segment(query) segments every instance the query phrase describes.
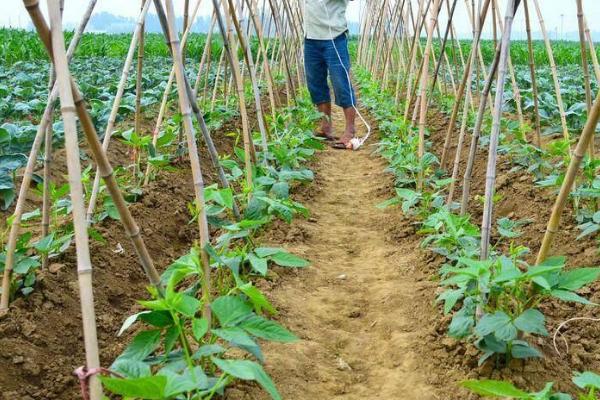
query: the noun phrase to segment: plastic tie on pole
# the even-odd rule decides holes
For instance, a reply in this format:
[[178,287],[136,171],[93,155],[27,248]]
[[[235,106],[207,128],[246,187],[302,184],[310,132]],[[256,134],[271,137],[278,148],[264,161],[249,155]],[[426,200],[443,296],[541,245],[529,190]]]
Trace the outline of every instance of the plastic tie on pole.
[[98,374],[107,375],[113,375],[118,377],[122,377],[121,375],[102,367],[88,369],[84,366],[81,366],[74,370],[74,373],[79,380],[80,384],[81,393],[83,400],[89,400],[89,378],[94,375]]

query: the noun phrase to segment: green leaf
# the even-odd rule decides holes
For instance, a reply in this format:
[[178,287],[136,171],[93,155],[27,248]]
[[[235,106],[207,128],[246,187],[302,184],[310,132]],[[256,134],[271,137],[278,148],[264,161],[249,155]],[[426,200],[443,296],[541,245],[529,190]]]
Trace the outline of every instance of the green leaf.
[[247,351],[256,357],[259,361],[264,362],[264,358],[261,351],[260,347],[249,334],[242,329],[237,327],[229,327],[231,328],[213,329],[212,333],[224,340],[228,342],[233,346],[235,346]]
[[545,327],[545,318],[543,314],[538,310],[534,309],[528,309],[515,319],[514,323],[516,327],[522,331],[530,333],[534,333],[546,336],[549,335]]
[[256,342],[243,329],[236,327],[230,327],[226,328],[211,329],[214,334],[222,339],[235,345],[248,346],[257,346]]
[[253,380],[260,384],[270,395],[273,400],[282,400],[273,382],[260,365],[254,362],[246,360],[225,360],[212,357],[212,360],[222,371],[236,378],[244,380]]
[[117,336],[121,336],[124,331],[125,331],[135,323],[138,318],[142,315],[151,313],[151,311],[144,311],[130,316],[125,320],[118,333]]
[[200,300],[196,299],[196,298],[182,293],[178,293],[172,305],[178,311],[184,315],[190,317],[194,317],[196,313],[200,308],[202,304]]
[[596,389],[600,389],[600,375],[592,372],[587,371],[582,373],[576,372],[572,380],[574,384],[583,389],[589,389],[593,388]]
[[142,361],[149,355],[157,349],[160,343],[161,334],[161,330],[150,330],[148,331],[143,331],[137,334],[125,350],[118,358],[119,360],[124,359]]
[[172,325],[173,321],[171,315],[168,311],[152,311],[147,314],[140,313],[140,319],[145,322],[156,327],[163,328]]
[[469,334],[474,324],[474,319],[472,316],[464,315],[457,313],[453,317],[449,326],[448,331],[449,336],[456,338],[463,338]]
[[268,264],[267,259],[258,257],[254,253],[250,253],[249,255],[248,253],[248,259],[252,268],[257,272],[264,276],[267,274],[268,266]]
[[286,182],[277,182],[272,186],[271,191],[275,196],[276,198],[281,199],[288,199],[289,197],[289,192],[290,188],[288,183]]
[[275,254],[271,257],[272,261],[278,265],[284,267],[292,267],[301,268],[309,266],[310,264],[309,262],[297,256],[291,254],[284,251],[282,251]]
[[249,333],[257,337],[268,340],[282,342],[286,343],[298,340],[296,336],[276,322],[257,316],[253,316],[241,322],[240,326]]
[[149,365],[142,361],[133,360],[125,359],[117,359],[111,366],[111,370],[121,374],[122,375],[129,378],[139,378],[149,376],[151,376],[151,370]]
[[468,381],[461,382],[462,386],[480,395],[492,397],[508,397],[518,399],[527,399],[530,397],[528,393],[517,388],[509,382],[493,380],[472,380]]
[[546,274],[550,272],[558,271],[564,268],[566,261],[566,257],[562,256],[553,256],[555,257],[550,257],[540,264],[535,266],[529,267],[526,276],[533,277]]
[[463,297],[464,290],[460,289],[452,289],[444,291],[439,297],[438,295],[437,301],[444,301],[444,314],[448,314],[454,307],[457,302]]
[[208,331],[208,325],[209,327],[208,321],[204,318],[195,318],[192,322],[192,330],[194,337],[197,341],[200,341]]
[[492,314],[485,314],[479,321],[476,326],[475,330],[479,336],[483,337],[495,332],[496,331],[511,323],[510,317],[505,313],[501,311],[498,311]]
[[17,274],[23,274],[21,275],[27,274],[30,270],[30,269],[39,267],[41,265],[39,261],[37,259],[30,257],[25,257],[23,258],[17,262],[13,269],[13,272]]
[[557,289],[550,292],[551,295],[564,301],[571,302],[575,302],[584,304],[589,305],[596,305],[585,298],[573,292],[565,290],[559,290]]
[[594,281],[600,276],[600,268],[580,268],[568,271],[561,273],[559,279],[559,288],[567,290],[574,291],[579,289],[585,285]]
[[213,345],[204,345],[199,348],[193,355],[192,358],[196,360],[201,358],[223,353],[227,351],[224,347],[221,346],[216,344],[211,344]]
[[281,252],[285,252],[286,251],[280,248],[262,247],[258,247],[254,249],[254,251],[258,257],[263,258],[265,258],[276,254]]
[[512,357],[519,359],[538,358],[542,357],[542,353],[534,347],[530,346],[527,342],[521,341],[514,341],[511,349],[511,353]]
[[163,399],[166,385],[167,385],[167,377],[157,375],[149,377],[124,379],[100,376],[100,380],[106,389],[114,394],[116,394],[124,397],[139,398],[151,400],[158,399]]
[[246,283],[238,288],[248,297],[250,301],[253,305],[256,312],[261,314],[263,307],[269,314],[277,314],[276,310],[271,304],[261,291],[250,283]]
[[186,368],[182,374],[178,374],[164,367],[159,373],[162,376],[168,377],[164,395],[169,398],[185,392],[190,392],[196,389],[209,389],[209,383],[208,378],[200,366],[196,366],[191,370]]
[[235,324],[236,322],[252,313],[252,307],[239,297],[237,296],[221,296],[213,301],[211,308],[222,326],[229,326]]

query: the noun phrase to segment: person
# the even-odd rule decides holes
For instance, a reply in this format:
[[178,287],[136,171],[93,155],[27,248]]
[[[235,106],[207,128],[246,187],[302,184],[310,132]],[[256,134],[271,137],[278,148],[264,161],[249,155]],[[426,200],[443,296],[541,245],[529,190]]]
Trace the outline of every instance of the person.
[[[352,149],[351,141],[354,137],[356,113],[355,107],[355,93],[349,78],[350,74],[350,58],[348,48],[348,25],[346,17],[346,13],[349,0],[305,0],[305,11],[304,15],[305,29],[304,56],[307,85],[312,101],[324,116],[321,121],[320,128],[316,135],[332,142],[332,147],[340,149]],[[332,110],[330,89],[328,82],[328,76],[330,77],[335,98],[335,104],[343,109],[345,120],[345,131],[339,138],[334,138],[331,118]]]

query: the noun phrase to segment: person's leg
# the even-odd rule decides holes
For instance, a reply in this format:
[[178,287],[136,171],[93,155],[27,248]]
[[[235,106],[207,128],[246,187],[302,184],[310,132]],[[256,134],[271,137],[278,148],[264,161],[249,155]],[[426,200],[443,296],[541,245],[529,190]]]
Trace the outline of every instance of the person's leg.
[[320,131],[316,134],[322,137],[331,138],[332,127],[331,122],[331,103],[330,90],[327,81],[327,65],[324,56],[324,47],[321,41],[305,39],[304,54],[307,85],[312,101],[320,112],[324,114],[321,123]]
[[343,34],[335,39],[335,49],[331,41],[328,41],[329,45],[326,57],[329,72],[335,96],[335,104],[343,108],[346,124],[344,133],[338,140],[348,148],[350,148],[350,142],[355,134],[355,124],[356,112],[355,108],[356,102],[355,94],[350,79],[350,73],[351,67],[346,34]]
[[331,101],[325,103],[317,104],[317,109],[323,114],[323,118],[321,120],[321,124],[320,132],[325,136],[331,136],[332,132],[332,128],[331,115],[332,112]]

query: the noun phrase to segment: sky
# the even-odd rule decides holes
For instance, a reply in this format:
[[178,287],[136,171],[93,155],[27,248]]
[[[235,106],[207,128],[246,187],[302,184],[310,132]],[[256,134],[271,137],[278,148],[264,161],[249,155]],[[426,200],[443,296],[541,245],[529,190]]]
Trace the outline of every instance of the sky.
[[[539,0],[547,29],[552,39],[565,37],[568,33],[577,31],[576,0]],[[9,26],[24,27],[28,25],[29,18],[24,8],[22,0],[0,0],[3,7],[0,17],[0,26]],[[108,12],[117,15],[135,18],[139,12],[140,0],[99,0],[94,12]],[[76,25],[89,0],[65,0],[65,24]],[[468,37],[471,32],[470,22],[464,0],[458,0],[455,18],[455,26],[460,36]],[[600,32],[600,0],[583,0],[584,12],[590,25],[590,30]],[[522,5],[515,20],[514,37],[519,40],[525,37],[524,20]],[[348,20],[358,21],[364,0],[350,1],[348,12]],[[207,0],[202,0],[199,11],[199,15],[210,15],[212,10],[211,1]],[[184,0],[173,0],[176,10],[183,10]],[[507,0],[496,0],[499,4],[503,15]],[[539,30],[537,18],[533,18],[531,28],[535,31]],[[446,17],[445,6],[440,16],[443,28]],[[41,8],[45,10],[45,1],[41,0]],[[488,20],[487,29],[491,33],[491,26]],[[534,8],[530,5],[530,12],[534,13]],[[417,1],[413,1],[416,10]],[[600,36],[593,39],[600,40]],[[194,0],[189,1],[194,4]],[[528,3],[532,5],[532,0]]]

